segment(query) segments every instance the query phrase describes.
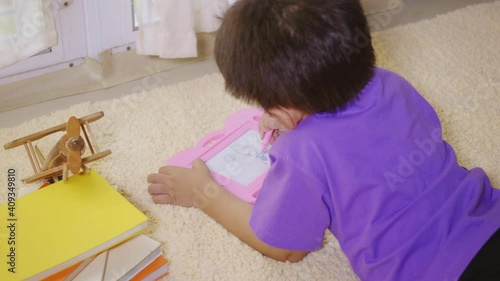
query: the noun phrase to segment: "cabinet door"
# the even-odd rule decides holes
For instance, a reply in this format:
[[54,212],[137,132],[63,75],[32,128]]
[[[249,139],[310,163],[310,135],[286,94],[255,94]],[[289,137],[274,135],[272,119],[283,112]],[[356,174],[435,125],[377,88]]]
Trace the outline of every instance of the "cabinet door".
[[[86,56],[99,61],[99,54],[104,51],[110,49],[115,53],[134,47],[137,36],[137,25],[135,19],[134,0],[78,0],[68,1],[59,0],[53,1],[54,9],[54,17],[58,38],[57,45],[13,65],[0,69],[0,85],[17,81],[75,66],[84,63]],[[59,5],[59,11],[55,5]]]
[[85,29],[85,20],[83,10],[83,1],[75,1],[65,6],[63,2],[59,10],[54,6],[53,12],[55,25],[58,39],[57,45],[50,48],[10,66],[0,69],[0,84],[7,84],[12,76],[17,76],[22,78],[26,78],[30,77],[29,71],[40,69],[85,57],[87,53],[87,47]]

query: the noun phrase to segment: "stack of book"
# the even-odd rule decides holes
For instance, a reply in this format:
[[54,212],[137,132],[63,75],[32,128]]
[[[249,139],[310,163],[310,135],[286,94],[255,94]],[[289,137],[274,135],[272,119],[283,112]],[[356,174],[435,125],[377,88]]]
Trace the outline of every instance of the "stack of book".
[[136,208],[94,171],[84,175],[75,175],[69,178],[67,182],[60,181],[6,203],[0,206],[0,247],[0,280],[50,280],[156,280],[168,274],[167,261],[162,255],[160,248],[162,244],[140,233],[147,227],[147,217]]
[[112,248],[78,263],[49,277],[42,280],[45,281],[60,281],[71,280],[78,281],[101,280],[130,280],[134,281],[149,280],[157,280],[168,274],[167,261],[161,254],[160,243],[144,235],[138,235]]

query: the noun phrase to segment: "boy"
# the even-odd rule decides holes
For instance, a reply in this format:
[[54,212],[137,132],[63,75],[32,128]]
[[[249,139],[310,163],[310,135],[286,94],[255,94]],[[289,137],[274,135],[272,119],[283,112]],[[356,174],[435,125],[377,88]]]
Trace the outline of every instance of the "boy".
[[[263,107],[266,111],[260,122],[260,134],[274,129],[275,142],[270,152],[271,166],[254,207],[238,199],[217,185],[202,160],[195,160],[192,169],[161,167],[158,173],[147,176],[154,202],[198,207],[254,249],[276,260],[298,262],[310,252],[320,248],[325,230],[329,229],[336,237],[357,275],[364,280],[499,280],[500,271],[494,263],[499,259],[500,192],[492,187],[484,170],[477,168],[469,171],[459,166],[453,148],[442,139],[440,122],[434,110],[408,82],[393,72],[375,67],[375,59],[367,24],[359,0],[239,0],[224,16],[216,41],[215,56],[229,93],[236,97]],[[196,201],[196,194],[205,190],[217,195],[204,202]]]

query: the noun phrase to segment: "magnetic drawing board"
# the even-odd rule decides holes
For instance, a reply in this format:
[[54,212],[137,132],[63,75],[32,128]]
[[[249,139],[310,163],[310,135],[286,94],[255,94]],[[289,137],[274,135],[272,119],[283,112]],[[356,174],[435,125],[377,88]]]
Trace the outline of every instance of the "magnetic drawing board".
[[266,174],[270,166],[269,151],[271,145],[269,145],[261,152],[262,142],[259,136],[258,129],[258,123],[263,111],[258,109],[245,109],[232,114],[227,120],[224,128],[218,131],[209,134],[199,141],[196,146],[175,155],[167,161],[167,165],[186,167],[190,168],[194,159],[199,158],[204,161],[210,170],[214,179],[223,187],[243,200],[254,203]]

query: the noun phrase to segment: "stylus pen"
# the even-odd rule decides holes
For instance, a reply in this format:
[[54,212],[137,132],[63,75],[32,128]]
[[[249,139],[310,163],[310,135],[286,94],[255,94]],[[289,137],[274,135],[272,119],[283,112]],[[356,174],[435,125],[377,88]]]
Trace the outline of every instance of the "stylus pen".
[[274,132],[274,130],[270,130],[266,132],[262,141],[261,153],[262,152],[263,152],[267,146],[268,146]]

